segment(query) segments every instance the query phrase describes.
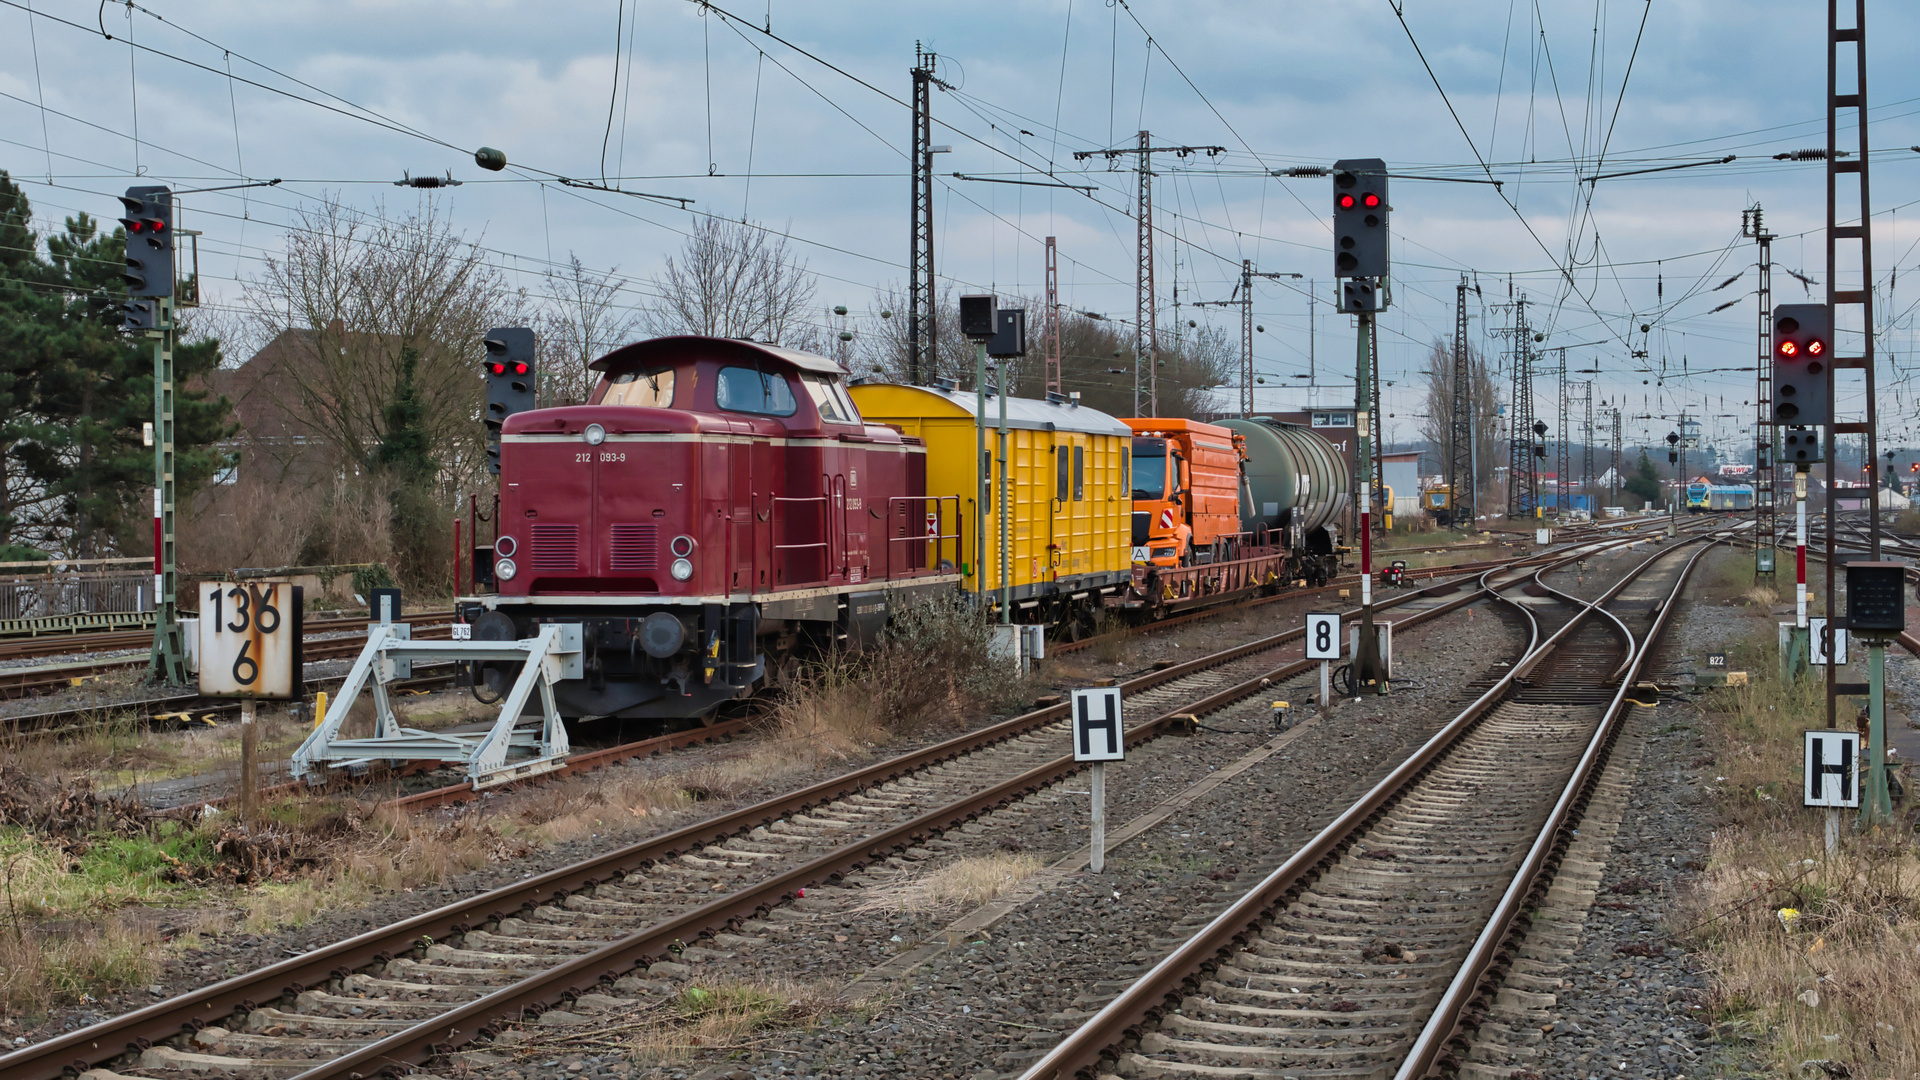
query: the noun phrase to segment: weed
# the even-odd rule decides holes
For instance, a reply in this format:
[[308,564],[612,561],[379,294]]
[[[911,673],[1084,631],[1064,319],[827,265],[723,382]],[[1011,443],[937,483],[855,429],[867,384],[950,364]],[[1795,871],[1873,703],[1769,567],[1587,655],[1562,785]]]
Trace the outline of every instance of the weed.
[[1802,731],[1824,723],[1822,686],[1815,678],[1783,685],[1770,661],[1772,634],[1743,642],[1739,651],[1756,659],[1751,683],[1712,694],[1704,725],[1721,825],[1715,832],[1707,870],[1683,896],[1674,920],[1702,954],[1711,979],[1710,1002],[1716,1018],[1749,1030],[1780,1075],[1811,1059],[1872,1063],[1871,1075],[1920,1074],[1920,1002],[1911,975],[1920,952],[1920,855],[1903,839],[1880,832],[1844,837],[1835,855],[1825,853],[1818,812],[1803,809],[1795,790],[1801,769]]
[[1037,856],[1021,853],[997,853],[992,855],[964,857],[922,876],[897,884],[874,889],[858,907],[863,911],[925,912],[953,908],[973,908],[992,900],[1023,882],[1041,869],[1043,864]]

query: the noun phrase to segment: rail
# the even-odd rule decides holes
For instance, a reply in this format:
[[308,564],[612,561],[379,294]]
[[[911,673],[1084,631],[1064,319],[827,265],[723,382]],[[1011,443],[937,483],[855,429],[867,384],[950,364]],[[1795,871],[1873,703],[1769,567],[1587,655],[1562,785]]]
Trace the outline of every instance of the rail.
[[[1486,984],[1509,945],[1508,937],[1534,894],[1551,881],[1551,872],[1573,839],[1565,832],[1581,806],[1587,801],[1617,734],[1630,691],[1654,643],[1664,629],[1677,597],[1699,559],[1727,538],[1709,539],[1684,564],[1648,629],[1637,643],[1622,623],[1630,651],[1613,698],[1554,807],[1504,895],[1397,1072],[1394,1080],[1439,1076],[1443,1065],[1460,1063],[1453,1053],[1465,1037],[1470,1005],[1493,989]],[[1612,599],[1638,575],[1636,570],[1593,603],[1593,608]],[[1653,555],[1640,569],[1673,552]],[[1551,590],[1567,600],[1582,602],[1558,590]]]
[[[1677,548],[1656,552],[1595,602],[1576,601],[1583,606],[1570,620],[1542,643],[1537,620],[1525,605],[1500,595],[1487,581],[1499,570],[1489,570],[1480,576],[1481,590],[1519,613],[1531,627],[1527,650],[1490,688],[1280,866],[1130,986],[1022,1074],[1022,1080],[1063,1080],[1096,1063],[1103,1054],[1162,1010],[1169,996],[1235,945],[1265,912],[1301,891],[1372,818],[1391,803],[1512,690],[1517,680],[1582,625],[1586,617],[1613,597],[1647,567]],[[1582,551],[1542,567],[1534,576],[1588,555]]]

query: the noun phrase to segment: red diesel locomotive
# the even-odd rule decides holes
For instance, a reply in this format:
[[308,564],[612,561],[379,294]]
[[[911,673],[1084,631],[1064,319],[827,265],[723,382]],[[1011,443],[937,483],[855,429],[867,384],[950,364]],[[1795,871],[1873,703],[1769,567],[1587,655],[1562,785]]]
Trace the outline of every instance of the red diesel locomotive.
[[[890,427],[864,424],[842,385],[843,370],[826,358],[748,341],[673,336],[624,346],[589,365],[603,375],[587,404],[521,412],[506,419],[501,432],[499,501],[491,560],[496,592],[462,602],[478,641],[531,637],[540,623],[582,624],[586,677],[557,686],[559,712],[566,717],[704,718],[810,650],[870,639],[886,624],[890,598],[955,587],[961,545],[958,499],[927,497],[925,447]],[[511,678],[504,670],[483,670],[482,678],[497,690]]]

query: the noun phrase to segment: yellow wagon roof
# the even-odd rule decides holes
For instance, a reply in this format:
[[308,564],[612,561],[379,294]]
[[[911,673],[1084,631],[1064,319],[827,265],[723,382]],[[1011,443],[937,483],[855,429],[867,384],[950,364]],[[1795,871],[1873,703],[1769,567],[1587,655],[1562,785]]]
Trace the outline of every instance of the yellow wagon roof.
[[[1131,429],[1114,417],[1094,409],[1072,403],[1009,397],[1006,402],[1008,428],[1054,431],[1063,431],[1130,437]],[[874,383],[866,383],[851,389],[857,395],[863,390],[913,395],[923,398],[908,409],[876,408],[860,402],[863,415],[876,420],[890,415],[934,416],[939,415],[974,417],[977,393],[935,387]],[[997,426],[1000,406],[997,396],[989,394],[986,399],[986,420],[989,426]]]

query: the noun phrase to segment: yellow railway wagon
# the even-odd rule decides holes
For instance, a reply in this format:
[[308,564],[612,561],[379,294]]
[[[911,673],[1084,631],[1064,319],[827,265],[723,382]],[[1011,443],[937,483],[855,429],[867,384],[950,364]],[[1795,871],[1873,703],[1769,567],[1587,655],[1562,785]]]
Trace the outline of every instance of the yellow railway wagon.
[[[1009,476],[1011,480],[1010,589],[1019,622],[1068,621],[1090,626],[1104,596],[1126,587],[1131,581],[1130,429],[1112,416],[1071,403],[1011,398],[1007,399]],[[927,496],[958,496],[964,589],[986,588],[989,601],[997,601],[1000,587],[998,498],[1000,477],[994,470],[984,526],[984,575],[975,574],[979,466],[976,462],[975,394],[947,388],[876,383],[853,386],[849,391],[865,420],[892,425],[927,444]],[[986,406],[988,469],[997,470],[998,398],[989,395]]]

